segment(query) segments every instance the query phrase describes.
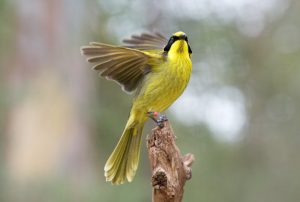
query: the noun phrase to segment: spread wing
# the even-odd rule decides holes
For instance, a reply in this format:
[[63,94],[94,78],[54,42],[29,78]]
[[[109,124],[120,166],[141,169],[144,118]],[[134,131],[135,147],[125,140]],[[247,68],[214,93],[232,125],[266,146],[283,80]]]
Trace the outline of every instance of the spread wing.
[[143,33],[140,35],[132,35],[130,39],[127,39],[123,40],[124,43],[129,45],[125,45],[125,47],[141,50],[163,50],[164,46],[166,45],[168,41],[164,36],[159,33],[153,33],[151,34],[147,33]]
[[123,90],[127,92],[131,92],[135,90],[142,79],[150,70],[150,65],[147,64],[150,58],[150,56],[146,54],[141,51],[128,48],[124,47],[114,46],[95,42],[91,42],[89,46],[81,47],[81,53],[87,57],[87,61],[94,64],[93,69],[100,71],[100,75],[110,80],[114,80],[121,85]]

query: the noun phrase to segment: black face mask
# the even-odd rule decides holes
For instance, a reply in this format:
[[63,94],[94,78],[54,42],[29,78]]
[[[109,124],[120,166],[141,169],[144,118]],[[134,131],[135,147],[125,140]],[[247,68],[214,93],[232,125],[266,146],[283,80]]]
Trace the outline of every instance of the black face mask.
[[187,36],[180,37],[176,36],[172,36],[169,40],[167,44],[164,48],[164,51],[167,52],[169,51],[171,47],[174,42],[180,39],[183,39],[187,42],[188,46],[188,50],[189,54],[192,54],[192,51],[190,45],[188,44],[188,40]]

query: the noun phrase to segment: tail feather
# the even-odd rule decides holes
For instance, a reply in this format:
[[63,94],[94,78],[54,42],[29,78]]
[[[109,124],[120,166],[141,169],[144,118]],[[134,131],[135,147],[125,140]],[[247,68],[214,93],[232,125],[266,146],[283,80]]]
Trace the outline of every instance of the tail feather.
[[141,138],[142,134],[143,126],[131,128],[125,128],[125,129],[117,145],[107,161],[104,168],[106,180],[110,181],[114,184],[121,184],[125,182],[126,178],[130,183],[135,175],[138,165],[140,153]]
[[122,166],[122,162],[123,162],[124,165],[124,161],[122,161],[124,155],[126,153],[126,149],[127,145],[126,144],[130,141],[128,140],[129,136],[128,135],[124,135],[124,139],[123,136],[122,136],[118,144],[111,155],[110,156],[106,163],[104,170],[105,172],[106,181],[115,181],[113,180],[120,177],[116,177],[121,174],[119,174]]
[[[126,175],[126,167],[127,161],[126,157],[128,152],[128,146],[127,144],[125,151],[122,156],[121,159],[120,164],[116,167],[115,172],[116,172],[112,180],[110,181],[114,184],[121,184],[125,181]],[[130,140],[127,142],[130,143]]]
[[132,138],[129,151],[128,154],[128,160],[126,168],[126,176],[128,181],[130,182],[132,181],[136,171],[138,167],[139,160],[140,154],[140,148],[141,144],[142,130],[144,128],[140,128],[137,130],[137,134]]

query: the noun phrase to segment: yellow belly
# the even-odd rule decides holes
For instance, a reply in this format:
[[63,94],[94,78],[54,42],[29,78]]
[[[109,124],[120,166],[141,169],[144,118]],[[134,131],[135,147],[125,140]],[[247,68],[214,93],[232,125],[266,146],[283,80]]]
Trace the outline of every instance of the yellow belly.
[[154,71],[146,76],[145,80],[141,89],[137,97],[135,98],[132,109],[132,112],[138,113],[139,112],[143,114],[149,111],[154,111],[161,112],[165,110],[182,94],[188,83],[190,77],[191,71],[191,62],[189,58],[185,58],[178,60],[165,62],[162,66],[158,68]]

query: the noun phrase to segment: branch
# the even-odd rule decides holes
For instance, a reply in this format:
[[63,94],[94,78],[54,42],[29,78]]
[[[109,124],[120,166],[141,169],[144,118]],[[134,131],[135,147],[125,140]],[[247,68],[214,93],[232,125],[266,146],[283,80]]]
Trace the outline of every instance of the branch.
[[150,161],[152,172],[152,202],[181,202],[182,200],[184,190],[183,188],[185,184],[186,180],[191,179],[192,174],[191,170],[191,166],[194,160],[193,154],[187,154],[182,157],[178,148],[175,143],[176,137],[168,121],[166,121],[163,128],[157,127],[152,130],[151,134],[147,136],[147,144],[148,154]]

